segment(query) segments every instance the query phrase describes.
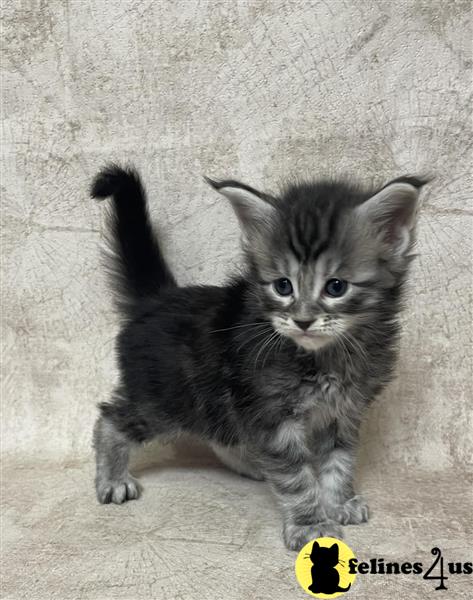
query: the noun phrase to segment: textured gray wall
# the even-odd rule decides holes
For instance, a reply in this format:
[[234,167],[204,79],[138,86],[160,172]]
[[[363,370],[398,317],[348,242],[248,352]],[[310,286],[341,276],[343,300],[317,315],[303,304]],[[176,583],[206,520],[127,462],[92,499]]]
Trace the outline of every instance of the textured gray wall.
[[381,182],[404,173],[435,173],[420,218],[419,249],[405,321],[399,376],[370,414],[364,437],[363,456],[370,469],[390,464],[437,471],[463,466],[471,455],[471,364],[469,358],[471,303],[471,58],[470,2],[425,1],[230,2],[18,1],[4,5],[4,166],[2,171],[3,221],[3,449],[9,454],[35,458],[78,459],[88,456],[96,403],[107,398],[112,385],[115,320],[98,257],[104,211],[87,198],[87,186],[98,166],[111,159],[133,161],[143,173],[171,262],[181,282],[219,283],[238,261],[238,231],[229,207],[204,184],[200,175],[232,176],[269,190],[290,175],[352,174],[366,181]]

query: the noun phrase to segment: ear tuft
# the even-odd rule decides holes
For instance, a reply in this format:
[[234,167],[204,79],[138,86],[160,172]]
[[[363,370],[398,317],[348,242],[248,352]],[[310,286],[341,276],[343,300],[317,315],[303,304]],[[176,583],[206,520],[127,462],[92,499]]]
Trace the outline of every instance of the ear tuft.
[[420,189],[430,180],[426,178],[421,178],[410,176],[403,176],[388,183],[376,194],[357,207],[356,211],[360,217],[370,222],[375,227],[380,238],[395,254],[402,256],[412,246],[419,202]]
[[383,189],[394,183],[406,183],[413,186],[419,190],[421,190],[423,186],[431,182],[435,177],[432,175],[423,175],[419,176],[409,175],[404,175],[406,176],[401,176],[391,181],[385,185],[382,189]]
[[243,231],[247,237],[251,234],[256,234],[262,231],[270,223],[275,212],[275,208],[271,202],[268,196],[245,184],[232,180],[217,181],[204,177],[205,181],[218,192],[229,199],[242,227]]
[[210,185],[213,189],[218,190],[220,185],[220,183],[219,182],[208,177],[204,175],[203,178],[206,183]]

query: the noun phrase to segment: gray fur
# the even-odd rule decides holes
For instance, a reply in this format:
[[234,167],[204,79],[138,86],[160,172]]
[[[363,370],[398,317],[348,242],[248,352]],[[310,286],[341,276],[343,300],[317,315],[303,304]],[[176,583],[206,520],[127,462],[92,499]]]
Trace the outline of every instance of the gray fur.
[[[273,491],[283,514],[283,535],[287,547],[296,550],[318,535],[342,536],[341,525],[364,523],[370,515],[366,503],[355,491],[353,478],[359,429],[366,408],[391,378],[396,356],[403,288],[412,256],[419,191],[424,181],[403,177],[378,190],[367,190],[342,182],[302,183],[290,186],[278,196],[270,196],[233,181],[210,184],[232,202],[242,227],[246,267],[245,274],[223,287],[178,288],[165,263],[148,221],[144,192],[137,175],[112,166],[95,180],[94,195],[113,195],[116,204],[115,247],[118,251],[114,268],[128,284],[117,289],[127,319],[118,340],[121,382],[112,402],[101,405],[101,415],[94,434],[97,459],[97,494],[100,502],[120,502],[137,497],[139,490],[127,470],[129,446],[165,434],[169,437],[187,431],[209,442],[223,462],[240,473],[267,481]],[[329,293],[328,283],[334,279],[346,285],[342,297]],[[133,214],[133,232],[128,234],[127,213],[130,202],[139,203]],[[152,239],[153,270],[146,269],[147,238]],[[281,294],[276,283],[282,278],[291,282],[291,294]],[[142,219],[146,236],[139,236]]]
[[263,480],[264,478],[263,474],[253,462],[247,450],[244,446],[225,447],[215,443],[210,443],[211,447],[216,455],[222,463],[233,471],[243,476],[256,480]]
[[96,423],[94,431],[94,445],[96,453],[96,491],[98,500],[102,503],[112,503],[120,504],[128,500],[137,499],[141,491],[140,485],[128,472],[128,465],[131,442],[107,420],[100,418]]

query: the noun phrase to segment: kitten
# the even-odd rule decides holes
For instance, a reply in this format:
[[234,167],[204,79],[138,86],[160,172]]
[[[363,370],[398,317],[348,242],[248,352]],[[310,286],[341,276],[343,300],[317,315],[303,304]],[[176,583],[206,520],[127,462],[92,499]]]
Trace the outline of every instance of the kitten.
[[319,536],[341,537],[340,525],[364,523],[368,518],[368,506],[353,490],[353,473],[359,426],[366,407],[391,378],[396,355],[403,284],[411,261],[419,193],[426,181],[404,176],[375,191],[345,182],[322,181],[291,184],[279,196],[272,196],[235,181],[207,182],[231,202],[242,229],[246,273],[223,286],[179,287],[164,259],[150,223],[144,189],[136,171],[112,165],[98,173],[91,190],[93,198],[114,198],[109,230],[113,252],[111,267],[118,306],[124,320],[117,344],[121,380],[110,402],[101,404],[93,438],[96,452],[96,488],[98,501],[119,503],[139,497],[140,488],[128,472],[129,448],[158,436],[175,436],[182,432],[196,434],[211,444],[223,462],[241,474],[268,481],[282,509],[284,544],[295,551]]
[[345,588],[340,587],[340,575],[336,568],[339,563],[344,563],[339,558],[339,547],[335,542],[330,548],[321,547],[315,540],[309,558],[313,564],[311,571],[312,583],[307,589],[315,594],[322,594],[332,595],[336,593],[349,591],[351,583]]

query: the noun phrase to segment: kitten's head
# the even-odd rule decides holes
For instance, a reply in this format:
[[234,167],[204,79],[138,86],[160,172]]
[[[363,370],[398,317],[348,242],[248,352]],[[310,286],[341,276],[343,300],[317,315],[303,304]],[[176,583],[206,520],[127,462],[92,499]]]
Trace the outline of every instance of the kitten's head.
[[356,326],[372,323],[381,313],[386,314],[386,304],[403,282],[411,259],[420,188],[427,182],[411,177],[402,177],[391,182],[379,190],[370,192],[348,183],[323,181],[291,184],[278,197],[267,195],[236,181],[208,182],[218,191],[229,199],[240,221],[252,292],[264,317],[271,321],[275,330],[308,350],[315,350],[338,338],[343,338]]
[[314,541],[311,552],[310,557],[311,561],[319,566],[324,565],[327,567],[336,566],[339,562],[339,546],[335,543],[330,547],[324,547],[319,545],[317,541]]

